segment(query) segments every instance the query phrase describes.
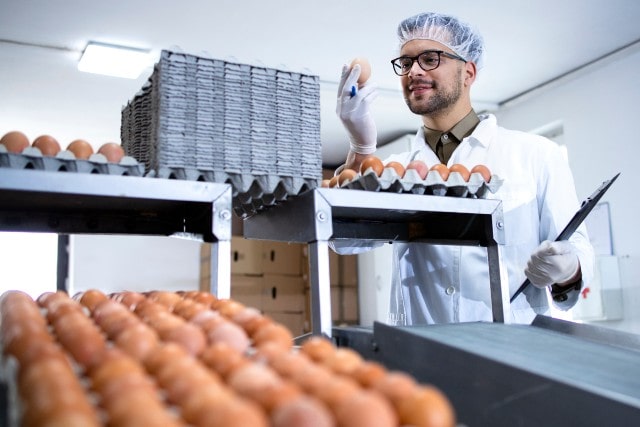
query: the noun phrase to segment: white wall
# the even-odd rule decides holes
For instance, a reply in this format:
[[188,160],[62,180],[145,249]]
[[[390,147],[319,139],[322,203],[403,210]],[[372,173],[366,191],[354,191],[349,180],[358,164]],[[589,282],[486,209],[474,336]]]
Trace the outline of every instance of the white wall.
[[580,199],[586,198],[605,180],[620,172],[620,176],[601,200],[609,202],[611,219],[614,254],[619,257],[620,277],[623,299],[624,320],[597,322],[604,326],[640,334],[640,252],[637,214],[640,210],[640,203],[636,192],[638,180],[637,166],[640,155],[640,138],[637,133],[640,92],[637,73],[640,68],[640,46],[635,46],[613,57],[604,59],[597,64],[527,96],[497,111],[498,122],[505,127],[523,130],[534,130],[552,122],[561,121],[564,128],[564,142],[568,149],[569,160],[575,177],[577,192]]
[[71,255],[69,281],[69,293],[73,294],[79,291],[94,288],[106,293],[128,290],[138,292],[161,289],[170,291],[185,290],[197,290],[199,283],[200,242],[172,237],[156,236],[104,235],[73,235],[70,240]]

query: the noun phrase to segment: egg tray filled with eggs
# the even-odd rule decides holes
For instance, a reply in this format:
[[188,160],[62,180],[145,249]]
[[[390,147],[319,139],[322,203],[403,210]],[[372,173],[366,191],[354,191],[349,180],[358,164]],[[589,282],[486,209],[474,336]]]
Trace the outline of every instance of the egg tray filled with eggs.
[[42,135],[30,142],[26,135],[18,131],[12,131],[5,134],[0,140],[0,167],[19,169],[27,169],[62,172],[139,176],[144,175],[144,166],[133,158],[125,155],[122,147],[118,144],[111,142],[103,143],[95,153],[93,147],[86,140],[78,139],[73,141],[63,150],[57,140],[49,135]]
[[70,297],[61,291],[44,293],[34,300],[24,292],[13,290],[0,295],[0,382],[5,382],[8,395],[3,410],[13,426],[123,426],[168,427],[177,426],[378,427],[419,426],[452,427],[456,424],[455,412],[448,398],[434,385],[420,383],[406,373],[387,369],[379,363],[363,359],[355,350],[336,346],[330,339],[314,336],[295,347],[290,331],[259,311],[231,299],[221,299],[202,291],[169,292],[165,291],[103,293],[97,290],[87,290]]
[[496,175],[492,175],[489,169],[483,165],[476,165],[469,169],[461,164],[455,164],[449,167],[443,164],[437,164],[430,167],[424,162],[420,160],[414,160],[405,165],[396,161],[384,163],[375,156],[371,155],[363,159],[359,171],[344,169],[332,178],[321,182],[322,187],[418,194],[476,198],[485,198],[488,192],[495,193],[503,183],[502,179]]

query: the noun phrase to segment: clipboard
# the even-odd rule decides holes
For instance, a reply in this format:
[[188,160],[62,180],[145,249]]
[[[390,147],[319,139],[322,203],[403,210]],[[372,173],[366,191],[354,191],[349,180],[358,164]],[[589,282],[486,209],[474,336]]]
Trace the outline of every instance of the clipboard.
[[[596,205],[620,174],[619,172],[612,178],[603,182],[591,195],[582,202],[581,206],[563,230],[559,234],[555,241],[568,240]],[[526,279],[510,299],[511,304],[526,288],[530,283],[529,279]]]

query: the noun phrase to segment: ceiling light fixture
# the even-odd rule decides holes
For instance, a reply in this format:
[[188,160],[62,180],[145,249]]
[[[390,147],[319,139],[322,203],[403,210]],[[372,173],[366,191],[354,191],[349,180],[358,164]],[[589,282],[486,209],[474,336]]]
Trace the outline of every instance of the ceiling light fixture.
[[78,64],[78,70],[86,72],[124,78],[133,79],[138,78],[143,71],[152,64],[153,60],[151,51],[142,49],[126,47],[95,42],[89,42],[86,47],[82,55]]

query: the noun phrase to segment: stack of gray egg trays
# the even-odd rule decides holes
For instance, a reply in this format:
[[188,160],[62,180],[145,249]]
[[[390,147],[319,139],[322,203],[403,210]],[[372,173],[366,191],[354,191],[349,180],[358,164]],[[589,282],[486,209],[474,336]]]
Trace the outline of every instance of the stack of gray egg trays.
[[317,186],[322,177],[322,161],[321,157],[319,79],[315,76],[230,62],[170,51],[163,51],[151,77],[139,93],[123,108],[121,133],[125,151],[146,165],[147,175],[164,178],[230,183],[233,188],[233,204],[236,215],[246,216]]

